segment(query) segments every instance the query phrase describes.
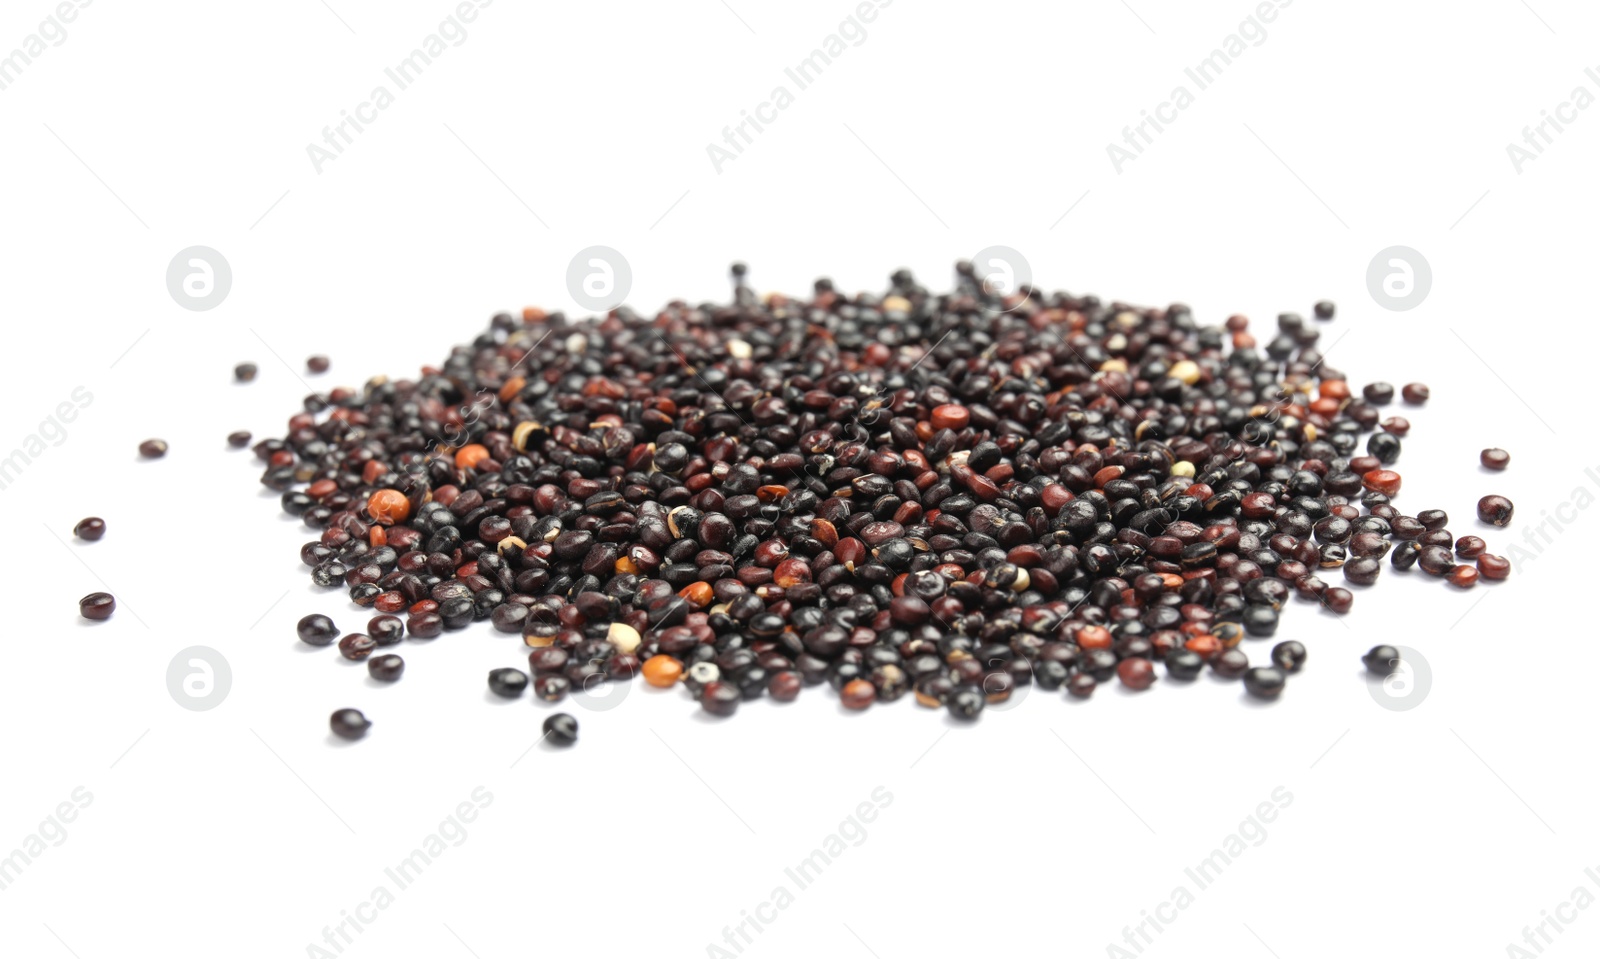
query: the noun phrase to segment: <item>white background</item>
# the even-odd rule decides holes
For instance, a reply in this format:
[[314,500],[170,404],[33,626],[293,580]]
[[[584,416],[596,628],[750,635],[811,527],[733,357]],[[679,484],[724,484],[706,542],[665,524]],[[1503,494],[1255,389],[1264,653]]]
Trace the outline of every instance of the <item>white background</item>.
[[[682,695],[636,688],[616,710],[585,711],[576,749],[533,748],[546,706],[488,701],[484,672],[526,662],[520,642],[483,626],[400,648],[410,667],[398,685],[375,689],[361,667],[295,642],[294,621],[319,610],[354,631],[368,614],[311,587],[295,551],[310,536],[256,482],[260,464],[222,442],[236,428],[274,435],[300,403],[305,355],[334,358],[315,389],[416,372],[505,308],[573,308],[563,276],[576,250],[605,243],[632,262],[634,306],[726,295],[726,264],[746,258],[759,289],[804,292],[824,273],[846,290],[877,289],[902,265],[941,290],[954,260],[996,243],[1024,251],[1040,285],[1147,303],[1190,302],[1204,323],[1243,311],[1265,337],[1277,312],[1339,302],[1322,342],[1353,382],[1430,383],[1401,462],[1406,512],[1439,506],[1502,553],[1592,482],[1593,244],[1600,109],[1588,109],[1518,174],[1505,151],[1600,65],[1600,12],[1575,0],[1296,3],[1120,175],[1105,154],[1254,8],[1238,2],[895,3],[720,176],[705,152],[854,9],[850,2],[496,3],[320,175],[305,152],[452,11],[450,3],[294,0],[250,9],[184,0],[141,6],[100,0],[0,93],[0,266],[8,357],[0,453],[17,447],[79,385],[92,404],[5,491],[7,605],[0,676],[0,855],[22,842],[79,785],[94,800],[0,895],[0,953],[16,956],[303,956],[401,860],[481,785],[494,799],[453,846],[343,951],[348,956],[703,955],[881,784],[894,798],[853,846],[744,950],[746,956],[1104,955],[1281,785],[1294,797],[1254,845],[1143,950],[1161,956],[1496,956],[1566,902],[1600,859],[1592,807],[1592,509],[1501,584],[1466,592],[1388,568],[1342,621],[1294,604],[1278,636],[1306,641],[1311,660],[1278,704],[1261,708],[1210,677],[1134,695],[1106,687],[1085,704],[1042,692],[962,729],[906,701],[848,717],[821,691],[709,722]],[[1361,678],[1359,654],[1378,641],[1415,646],[1432,663],[1432,690],[1409,712],[1379,708]],[[175,252],[198,243],[222,251],[234,271],[230,297],[209,313],[178,308],[163,280]],[[1410,312],[1381,310],[1366,289],[1368,260],[1400,243],[1432,262],[1433,292]],[[199,643],[232,663],[231,695],[208,713],[179,708],[164,679],[174,653]],[[1548,955],[1591,955],[1600,943],[1600,909],[1589,907],[1545,948]],[[1,55],[54,9],[45,0],[12,0],[0,12]],[[351,704],[377,723],[359,746],[330,743],[326,714]],[[1511,528],[1485,531],[1471,513],[1487,491],[1518,502]],[[108,624],[81,623],[75,600],[109,585],[122,605]],[[93,513],[110,524],[103,542],[73,542],[72,524]],[[1488,444],[1511,450],[1512,470],[1491,476],[1476,464]],[[139,462],[134,448],[151,435],[173,444],[165,461]],[[261,365],[255,384],[231,382],[241,360]]]

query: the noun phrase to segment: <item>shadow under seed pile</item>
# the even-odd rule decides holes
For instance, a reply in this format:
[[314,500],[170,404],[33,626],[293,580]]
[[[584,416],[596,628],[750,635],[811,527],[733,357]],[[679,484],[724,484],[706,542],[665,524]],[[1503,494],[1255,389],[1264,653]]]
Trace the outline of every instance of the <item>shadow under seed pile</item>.
[[[414,380],[386,379],[310,397],[284,437],[255,444],[267,485],[320,536],[300,550],[316,584],[346,587],[356,606],[407,616],[405,634],[426,640],[481,619],[532,646],[527,670],[497,669],[487,680],[497,694],[559,701],[573,688],[642,676],[654,686],[680,686],[716,715],[763,695],[785,701],[826,682],[852,710],[910,695],[969,719],[1025,683],[1083,698],[1114,677],[1132,689],[1196,677],[1206,666],[1255,695],[1274,699],[1307,658],[1300,643],[1281,643],[1253,667],[1240,639],[1272,636],[1290,595],[1344,614],[1353,594],[1320,578],[1338,567],[1356,585],[1376,581],[1384,554],[1464,586],[1475,571],[1452,561],[1442,511],[1404,517],[1392,505],[1404,418],[1378,419],[1396,390],[1380,382],[1358,393],[1318,354],[1316,324],[1286,313],[1263,350],[1240,315],[1203,327],[1183,305],[1147,310],[1064,293],[991,296],[962,262],[954,293],[934,296],[901,271],[885,296],[844,296],[820,279],[810,301],[752,294],[739,267],[733,305],[673,303],[652,318],[621,308],[604,318],[576,321],[534,309],[495,317],[487,331]],[[388,623],[382,637],[345,636],[339,651],[358,660],[401,637]],[[330,645],[338,632],[320,616],[301,636]],[[399,679],[400,658],[387,654],[373,674]],[[1404,398],[1425,401],[1426,387],[1409,384]]]

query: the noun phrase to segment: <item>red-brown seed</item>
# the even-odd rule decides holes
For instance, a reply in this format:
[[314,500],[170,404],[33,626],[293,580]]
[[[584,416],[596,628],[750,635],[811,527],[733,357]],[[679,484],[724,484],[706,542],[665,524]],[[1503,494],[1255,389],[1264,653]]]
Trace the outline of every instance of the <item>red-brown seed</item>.
[[1482,553],[1477,558],[1477,568],[1483,579],[1492,580],[1504,580],[1509,576],[1511,569],[1509,561],[1503,557],[1494,554]]
[[1366,489],[1392,496],[1399,492],[1402,480],[1400,474],[1392,470],[1376,469],[1362,474],[1363,485]]
[[970,412],[966,407],[955,404],[946,404],[933,408],[930,417],[930,422],[934,430],[949,429],[958,431],[964,429],[970,421]]

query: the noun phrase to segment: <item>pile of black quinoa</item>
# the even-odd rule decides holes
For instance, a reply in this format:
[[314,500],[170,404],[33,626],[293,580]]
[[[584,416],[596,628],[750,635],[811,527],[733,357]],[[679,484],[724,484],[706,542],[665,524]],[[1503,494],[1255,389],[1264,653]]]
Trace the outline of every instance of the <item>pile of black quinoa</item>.
[[[582,321],[533,309],[494,316],[487,330],[414,379],[384,379],[308,397],[283,437],[254,444],[285,507],[319,535],[300,550],[313,579],[376,613],[363,632],[343,636],[324,615],[301,620],[301,639],[368,661],[376,678],[399,679],[404,663],[381,648],[486,621],[530,646],[528,669],[496,669],[488,679],[495,693],[560,701],[571,689],[634,679],[682,688],[717,715],[763,695],[790,701],[806,686],[829,684],[852,709],[906,696],[970,719],[1023,683],[1084,698],[1113,677],[1135,690],[1212,671],[1272,699],[1307,658],[1300,642],[1281,642],[1253,665],[1241,639],[1272,636],[1291,598],[1342,615],[1353,595],[1324,576],[1366,586],[1378,579],[1383,555],[1462,585],[1507,574],[1506,562],[1470,544],[1477,567],[1455,563],[1442,510],[1403,515],[1391,503],[1406,420],[1379,413],[1397,391],[1380,382],[1355,391],[1316,346],[1333,304],[1318,303],[1312,320],[1286,312],[1262,348],[1241,316],[1202,326],[1184,304],[1152,309],[1034,288],[996,297],[960,262],[953,293],[934,295],[901,270],[883,295],[845,295],[819,279],[810,300],[752,293],[738,264],[732,304],[672,303],[650,318],[624,307]],[[361,735],[366,719],[340,711],[340,734]],[[1427,400],[1425,386],[1401,390],[1408,403]]]

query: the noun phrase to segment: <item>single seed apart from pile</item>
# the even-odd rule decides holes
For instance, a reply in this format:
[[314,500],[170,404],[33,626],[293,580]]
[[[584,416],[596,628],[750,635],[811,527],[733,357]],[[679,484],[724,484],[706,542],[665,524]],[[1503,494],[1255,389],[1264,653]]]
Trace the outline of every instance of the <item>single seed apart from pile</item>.
[[237,365],[234,371],[235,377],[238,382],[251,382],[256,378],[258,371],[257,364],[246,362]]
[[236,449],[244,448],[248,446],[252,437],[251,432],[242,430],[233,432],[227,437],[227,441],[230,446]]
[[1430,397],[1430,390],[1425,384],[1417,383],[1409,383],[1402,388],[1402,398],[1407,404],[1420,405],[1427,402]]
[[347,708],[334,711],[330,717],[330,728],[335,735],[347,740],[358,740],[365,736],[372,724],[361,711],[351,708]]
[[1371,648],[1363,657],[1363,661],[1369,673],[1378,676],[1386,676],[1393,672],[1400,662],[1400,653],[1395,647],[1388,645],[1379,645]]
[[300,640],[308,645],[317,646],[331,645],[338,637],[338,630],[331,618],[321,614],[310,614],[300,619],[297,625],[297,633]]
[[319,374],[327,371],[330,366],[330,359],[326,356],[321,354],[309,356],[305,363],[309,372]]
[[142,457],[151,459],[163,457],[168,451],[168,444],[162,439],[149,439],[139,444],[139,452]]
[[80,521],[74,528],[74,534],[78,537],[87,541],[98,541],[103,537],[106,527],[105,521],[97,517],[89,517]]
[[1480,462],[1484,467],[1495,470],[1505,470],[1509,464],[1510,457],[1508,452],[1499,448],[1486,448],[1480,454]]
[[543,724],[543,730],[546,741],[558,746],[570,746],[577,741],[579,728],[577,720],[569,714],[563,713],[555,713],[546,718]]
[[105,592],[94,592],[83,597],[79,602],[80,614],[87,619],[100,621],[108,619],[114,611],[116,605],[114,597],[110,594]]
[[1506,497],[1494,493],[1483,497],[1477,502],[1477,517],[1482,521],[1498,527],[1504,527],[1511,521],[1514,510],[1512,502]]

